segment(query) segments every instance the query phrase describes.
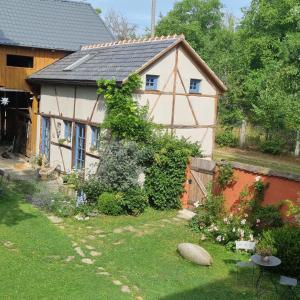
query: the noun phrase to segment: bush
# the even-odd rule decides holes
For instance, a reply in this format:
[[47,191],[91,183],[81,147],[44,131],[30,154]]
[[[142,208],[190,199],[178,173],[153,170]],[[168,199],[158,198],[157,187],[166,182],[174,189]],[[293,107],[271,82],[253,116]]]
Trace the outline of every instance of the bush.
[[148,197],[144,190],[141,187],[137,186],[132,188],[131,188],[127,191],[124,194],[121,200],[121,204],[124,210],[129,214],[133,215],[137,215],[143,212],[148,205]]
[[100,195],[107,190],[103,183],[97,178],[94,177],[90,179],[89,180],[81,182],[77,189],[78,191],[82,191],[85,193],[87,202],[90,203],[96,203]]
[[166,134],[156,138],[151,146],[153,155],[152,158],[148,158],[148,162],[150,166],[145,172],[146,176],[145,185],[146,191],[149,197],[150,204],[156,208],[162,210],[179,208],[181,206],[180,197],[183,191],[183,186],[185,179],[185,174],[189,156],[199,155],[199,146],[189,143],[183,139],[177,139],[170,135]]
[[218,134],[216,137],[216,142],[219,146],[224,147],[236,147],[238,144],[238,140],[234,135],[232,132],[232,131],[227,130],[223,132]]
[[142,169],[139,165],[139,151],[136,142],[114,141],[106,141],[102,143],[99,152],[99,165],[98,170],[96,175],[99,180],[105,187],[107,191],[121,192],[125,192],[133,186],[136,186],[138,183],[138,177],[142,170]]
[[272,228],[273,227],[278,227],[282,226],[281,214],[278,208],[274,206],[269,205],[264,207],[260,207],[251,214],[252,220],[252,224],[256,226],[254,228],[259,230]]
[[125,212],[124,211],[121,205],[122,194],[118,193],[113,193],[105,192],[99,196],[98,201],[98,208],[101,213],[108,215],[112,215],[115,216],[120,215]]
[[284,143],[281,139],[277,138],[279,139],[275,139],[267,140],[261,143],[260,148],[261,151],[265,153],[276,155],[278,155],[282,153],[284,148]]
[[276,255],[280,258],[282,262],[278,269],[281,273],[283,275],[298,277],[299,279],[300,269],[300,227],[292,227],[284,226],[286,227],[277,228],[266,231],[263,233],[262,240],[263,244],[267,239],[269,244],[270,238],[273,241],[272,246],[276,249],[277,253]]

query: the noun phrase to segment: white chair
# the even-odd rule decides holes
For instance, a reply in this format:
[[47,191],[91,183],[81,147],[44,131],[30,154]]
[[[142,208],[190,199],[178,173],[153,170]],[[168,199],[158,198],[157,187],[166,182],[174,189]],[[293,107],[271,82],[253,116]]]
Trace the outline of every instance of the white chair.
[[280,276],[279,284],[285,287],[286,287],[286,291],[283,293],[282,298],[288,291],[296,300],[297,296],[295,290],[297,286],[298,282],[297,279],[285,276]]
[[[251,241],[235,241],[236,251],[240,250],[247,251],[254,253],[256,245],[256,243]],[[236,264],[236,279],[238,282],[238,270],[244,268],[252,268],[252,286],[254,286],[254,270],[255,264],[250,260],[248,261],[237,261]]]

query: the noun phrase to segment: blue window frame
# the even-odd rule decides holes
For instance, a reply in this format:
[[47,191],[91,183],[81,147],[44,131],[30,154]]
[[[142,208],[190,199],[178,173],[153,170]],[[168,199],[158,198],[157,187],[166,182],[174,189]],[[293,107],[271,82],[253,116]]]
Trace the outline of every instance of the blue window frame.
[[83,170],[85,165],[85,138],[86,140],[85,133],[85,125],[78,123],[76,123],[75,126],[75,130],[76,134],[75,139],[75,150],[74,164],[75,170]]
[[148,90],[158,90],[158,82],[159,76],[157,75],[146,75],[146,84],[145,89]]
[[92,130],[91,145],[94,149],[99,149],[100,143],[100,128],[98,127],[92,126],[91,129]]
[[66,121],[64,121],[64,139],[71,142],[72,138],[72,122]]
[[51,126],[50,125],[51,123],[50,118],[44,117],[42,119],[42,138],[41,149],[41,154],[46,157],[46,158],[49,163],[50,157],[50,130]]
[[190,93],[200,93],[200,88],[201,80],[197,79],[191,79],[190,82]]

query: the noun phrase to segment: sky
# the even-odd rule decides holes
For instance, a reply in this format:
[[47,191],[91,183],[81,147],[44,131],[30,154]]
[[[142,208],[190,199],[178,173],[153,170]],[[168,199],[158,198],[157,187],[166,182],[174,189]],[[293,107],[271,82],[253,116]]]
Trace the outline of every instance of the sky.
[[[141,33],[146,27],[150,28],[151,18],[151,0],[85,0],[91,3],[93,7],[102,9],[102,16],[106,14],[111,9],[115,10],[121,13],[126,16],[130,23],[138,25],[138,29]],[[241,8],[249,6],[251,0],[221,0],[224,6],[226,11],[233,13],[237,18],[241,17]],[[171,10],[176,0],[157,0],[157,15],[161,14],[166,15],[169,10]]]

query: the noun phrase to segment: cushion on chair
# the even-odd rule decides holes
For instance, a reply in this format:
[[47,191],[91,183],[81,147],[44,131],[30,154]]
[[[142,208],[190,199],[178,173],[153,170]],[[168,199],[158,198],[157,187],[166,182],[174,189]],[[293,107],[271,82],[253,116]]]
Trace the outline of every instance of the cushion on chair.
[[297,279],[288,277],[286,276],[280,276],[280,281],[278,282],[282,285],[290,286],[293,287],[297,286]]

